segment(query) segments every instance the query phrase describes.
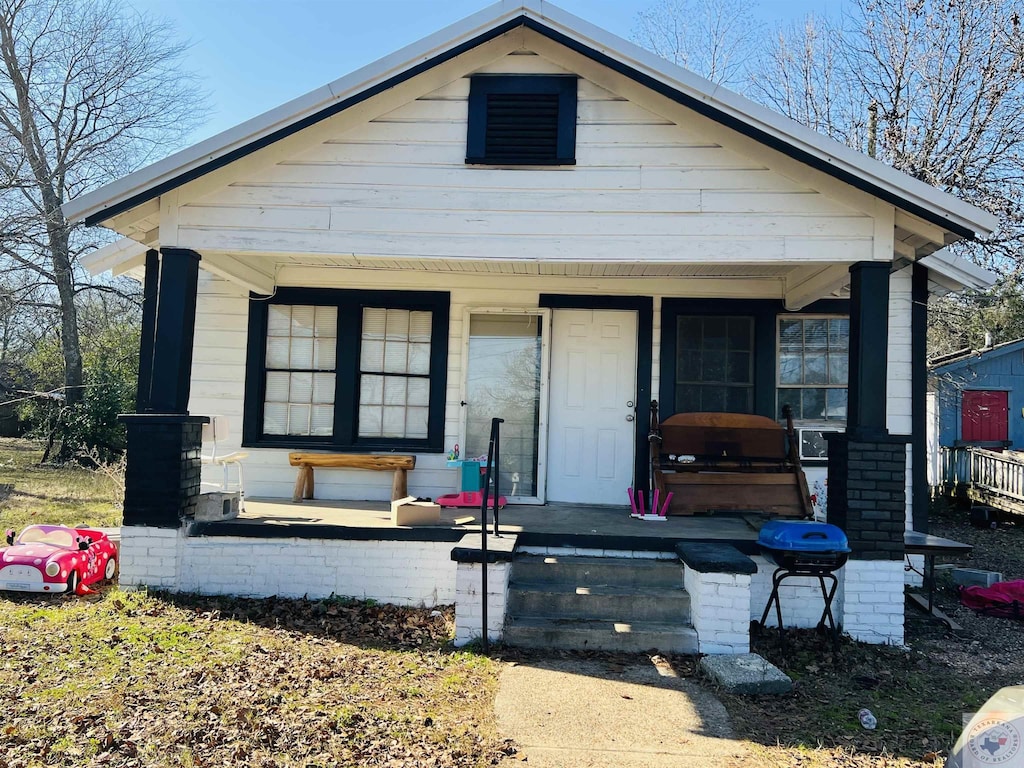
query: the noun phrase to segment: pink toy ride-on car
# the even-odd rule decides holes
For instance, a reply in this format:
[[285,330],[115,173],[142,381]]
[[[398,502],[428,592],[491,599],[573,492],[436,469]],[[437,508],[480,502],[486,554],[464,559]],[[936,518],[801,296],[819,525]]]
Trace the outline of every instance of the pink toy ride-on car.
[[114,545],[105,534],[98,530],[49,525],[30,525],[16,538],[13,529],[6,532],[6,547],[0,547],[0,590],[27,592],[87,594],[89,585],[114,578],[117,568],[117,552]]

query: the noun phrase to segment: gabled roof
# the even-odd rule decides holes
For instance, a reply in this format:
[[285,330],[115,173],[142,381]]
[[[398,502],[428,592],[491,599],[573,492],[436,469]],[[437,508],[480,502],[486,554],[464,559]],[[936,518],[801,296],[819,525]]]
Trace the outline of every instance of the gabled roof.
[[543,0],[503,0],[438,32],[327,85],[63,205],[67,220],[97,224],[340,112],[460,54],[519,27],[527,27],[718,122],[964,238],[990,234],[999,223],[993,215],[832,140],[562,10]]
[[943,374],[951,372],[984,359],[998,357],[1024,349],[1024,339],[1016,339],[979,350],[967,348],[959,350],[949,354],[934,358],[928,361],[928,366],[931,373]]

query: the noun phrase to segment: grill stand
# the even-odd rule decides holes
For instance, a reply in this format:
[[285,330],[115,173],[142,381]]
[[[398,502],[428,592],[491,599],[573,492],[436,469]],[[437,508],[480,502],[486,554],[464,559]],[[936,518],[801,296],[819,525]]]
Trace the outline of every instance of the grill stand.
[[[759,623],[762,629],[766,629],[766,620],[774,603],[778,626],[781,650],[785,653],[785,638],[779,590],[784,580],[791,577],[814,577],[818,579],[824,602],[824,610],[817,626],[819,630],[828,628],[835,651],[839,646],[839,632],[831,608],[838,586],[838,580],[833,572],[834,568],[796,567],[794,568],[778,567],[772,575],[773,588]],[[831,588],[826,587],[826,579],[831,580]]]

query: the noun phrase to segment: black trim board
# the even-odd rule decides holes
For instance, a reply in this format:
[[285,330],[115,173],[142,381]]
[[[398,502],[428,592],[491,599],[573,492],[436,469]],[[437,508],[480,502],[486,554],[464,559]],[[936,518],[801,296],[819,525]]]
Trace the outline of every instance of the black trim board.
[[425,60],[394,76],[363,91],[223,155],[90,215],[85,218],[86,225],[95,225],[274,143],[396,86],[428,70],[521,26],[528,28],[602,65],[607,67],[700,114],[858,189],[866,192],[965,238],[975,239],[975,232],[834,165],[827,160],[795,147],[785,141],[659,81],[608,55],[572,39],[531,18],[520,16],[497,26],[431,59]]
[[754,318],[754,414],[776,419],[776,317],[790,315],[797,317],[808,314],[837,315],[847,316],[849,312],[849,301],[841,299],[829,299],[816,301],[798,312],[786,311],[783,301],[775,299],[706,299],[664,298],[662,304],[659,409],[659,418],[663,420],[677,412],[675,402],[677,317],[690,315],[709,316],[749,316]]
[[643,490],[650,487],[650,461],[648,435],[650,406],[652,397],[653,335],[653,298],[641,296],[619,296],[556,294],[540,294],[538,306],[542,308],[559,309],[622,310],[637,311],[637,349],[635,419],[634,486]]

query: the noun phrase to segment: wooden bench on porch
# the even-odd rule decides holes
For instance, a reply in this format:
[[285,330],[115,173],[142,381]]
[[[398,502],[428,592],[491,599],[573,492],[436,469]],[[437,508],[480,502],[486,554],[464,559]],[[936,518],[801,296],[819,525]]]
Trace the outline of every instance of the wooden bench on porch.
[[298,503],[305,499],[314,499],[314,467],[327,468],[347,468],[394,472],[391,499],[396,500],[408,496],[407,487],[407,471],[415,468],[416,457],[412,455],[403,455],[389,454],[383,455],[292,452],[289,456],[289,465],[299,467],[292,501]]

